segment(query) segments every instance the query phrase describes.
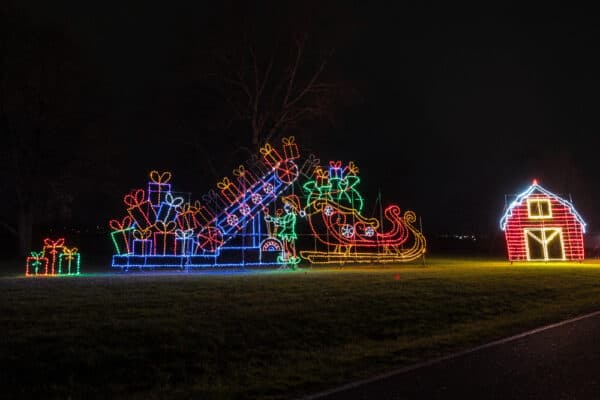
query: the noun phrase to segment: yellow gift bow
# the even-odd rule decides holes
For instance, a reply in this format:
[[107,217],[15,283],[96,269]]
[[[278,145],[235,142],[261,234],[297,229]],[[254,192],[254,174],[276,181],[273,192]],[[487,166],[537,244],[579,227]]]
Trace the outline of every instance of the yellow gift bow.
[[242,165],[239,166],[239,167],[233,170],[233,174],[238,177],[241,177],[245,175],[246,173],[245,167]]
[[359,169],[357,165],[352,161],[350,161],[347,167],[349,173],[353,175],[357,175],[359,173]]
[[217,183],[217,187],[222,190],[227,189],[232,185],[232,183],[228,177],[224,177],[223,180]]
[[69,249],[66,247],[64,247],[63,250],[63,255],[64,255],[66,260],[68,261],[72,261],[77,253],[78,252],[78,248],[76,247]]
[[161,173],[160,172],[156,170],[152,170],[149,175],[152,182],[159,184],[164,183],[168,183],[170,180],[172,176],[171,172],[166,171]]
[[192,212],[194,212],[195,207],[190,204],[189,202],[186,202],[176,208],[176,211],[180,214],[186,214]]
[[266,155],[272,152],[273,150],[272,146],[268,143],[259,149],[261,150],[259,150],[261,154]]
[[285,137],[282,139],[282,143],[285,145],[293,145],[295,142],[295,136],[288,136],[290,137]]
[[171,221],[167,223],[163,221],[160,220],[156,222],[155,226],[157,230],[161,233],[167,233],[174,232],[177,226],[176,222],[175,221]]
[[314,173],[317,177],[323,178],[328,176],[328,172],[325,171],[319,166],[315,168]]
[[133,235],[135,239],[142,240],[146,240],[149,236],[150,238],[151,233],[150,229],[145,229],[141,230],[134,230]]

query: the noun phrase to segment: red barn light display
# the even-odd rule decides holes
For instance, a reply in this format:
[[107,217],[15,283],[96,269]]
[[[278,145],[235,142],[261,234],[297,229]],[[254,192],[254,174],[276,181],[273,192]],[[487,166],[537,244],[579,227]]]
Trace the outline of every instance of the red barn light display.
[[507,208],[501,220],[500,226],[505,233],[509,261],[538,261],[571,260],[580,261],[584,259],[584,251],[583,236],[586,224],[570,202],[554,194],[540,186],[535,179],[531,186],[517,197]]

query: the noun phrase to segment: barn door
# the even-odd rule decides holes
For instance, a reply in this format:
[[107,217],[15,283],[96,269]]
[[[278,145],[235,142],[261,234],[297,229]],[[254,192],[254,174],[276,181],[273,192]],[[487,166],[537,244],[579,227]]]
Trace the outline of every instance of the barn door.
[[525,237],[527,248],[527,254],[528,260],[540,260],[544,261],[553,260],[564,260],[563,241],[561,228],[541,228],[537,229],[525,229]]

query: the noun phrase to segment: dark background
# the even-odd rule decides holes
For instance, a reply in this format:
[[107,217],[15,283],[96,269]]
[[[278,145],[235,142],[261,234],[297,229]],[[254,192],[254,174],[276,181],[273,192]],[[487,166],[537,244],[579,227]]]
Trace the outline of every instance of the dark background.
[[[453,249],[497,255],[503,252],[499,222],[507,194],[523,192],[535,177],[550,191],[572,197],[593,238],[600,232],[599,173],[596,158],[598,145],[599,33],[598,15],[591,10],[568,3],[531,8],[503,3],[474,7],[345,2],[303,2],[302,6],[263,1],[256,4],[188,2],[179,4],[139,2],[21,1],[3,7],[4,35],[19,37],[59,37],[56,53],[76,67],[72,78],[63,82],[76,88],[72,117],[47,135],[62,138],[53,152],[58,170],[44,169],[45,174],[59,183],[52,195],[40,184],[39,198],[52,197],[52,204],[40,206],[34,229],[34,243],[50,229],[61,234],[89,233],[88,247],[108,256],[111,252],[106,221],[123,214],[122,198],[131,188],[145,187],[149,169],[172,170],[174,189],[199,196],[246,158],[236,148],[237,139],[248,137],[248,128],[238,124],[224,128],[212,120],[223,113],[223,103],[205,83],[205,69],[215,51],[244,36],[243,27],[250,23],[267,38],[282,36],[299,27],[309,32],[317,45],[325,43],[335,49],[325,75],[352,88],[352,97],[337,106],[333,117],[311,122],[294,132],[304,154],[312,152],[323,160],[354,160],[360,168],[368,210],[380,191],[385,205],[393,202],[422,216],[423,228],[432,245],[432,251],[449,252]],[[15,207],[10,168],[3,171],[2,220],[13,224]],[[14,247],[14,239],[5,231],[7,253]],[[469,235],[469,239],[456,239],[454,235]]]

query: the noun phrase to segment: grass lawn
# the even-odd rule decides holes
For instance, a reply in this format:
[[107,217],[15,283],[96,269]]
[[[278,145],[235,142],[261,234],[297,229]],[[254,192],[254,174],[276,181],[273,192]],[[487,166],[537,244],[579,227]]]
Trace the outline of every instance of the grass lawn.
[[0,384],[3,398],[125,398],[272,399],[297,397],[405,365],[504,337],[548,322],[555,321],[600,308],[600,262],[570,263],[509,264],[503,261],[446,259],[427,259],[427,265],[414,264],[380,267],[308,268],[295,272],[272,272],[225,274],[92,274],[79,277],[49,278],[0,277]]

